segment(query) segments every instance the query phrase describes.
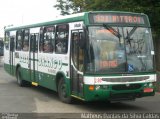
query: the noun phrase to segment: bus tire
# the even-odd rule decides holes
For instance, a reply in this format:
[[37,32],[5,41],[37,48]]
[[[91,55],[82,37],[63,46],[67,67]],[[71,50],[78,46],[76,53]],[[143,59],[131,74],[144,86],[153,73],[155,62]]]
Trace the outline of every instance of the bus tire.
[[58,83],[58,94],[61,101],[65,103],[72,103],[72,99],[71,96],[67,96],[67,91],[66,84],[63,78],[61,78]]
[[20,67],[17,69],[16,76],[17,80],[17,84],[22,87],[26,86],[26,81],[23,80],[21,76]]

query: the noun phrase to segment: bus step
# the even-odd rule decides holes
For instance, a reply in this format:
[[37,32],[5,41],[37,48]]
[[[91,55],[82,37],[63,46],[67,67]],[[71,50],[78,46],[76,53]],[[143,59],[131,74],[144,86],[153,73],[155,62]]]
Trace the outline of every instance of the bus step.
[[38,83],[34,82],[32,82],[33,87],[34,86],[38,86]]

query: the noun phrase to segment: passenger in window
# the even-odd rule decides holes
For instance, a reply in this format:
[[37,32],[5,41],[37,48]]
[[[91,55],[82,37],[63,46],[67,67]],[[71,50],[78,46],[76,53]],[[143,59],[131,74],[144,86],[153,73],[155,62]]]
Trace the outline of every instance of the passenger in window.
[[44,50],[42,51],[47,52],[53,52],[53,48],[52,44],[48,41],[45,41],[44,46]]
[[22,48],[22,44],[23,43],[19,42],[17,44],[17,50],[19,50],[19,52]]
[[57,52],[59,53],[63,53],[63,48],[64,50],[63,46],[63,43],[62,42],[58,42],[56,45]]
[[26,51],[30,50],[29,49],[29,46],[27,42],[24,42],[23,50]]

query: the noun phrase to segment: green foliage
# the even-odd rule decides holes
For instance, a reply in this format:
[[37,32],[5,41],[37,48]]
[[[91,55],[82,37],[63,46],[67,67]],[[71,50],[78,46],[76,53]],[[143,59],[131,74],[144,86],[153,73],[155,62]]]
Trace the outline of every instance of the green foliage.
[[80,12],[83,12],[83,9],[85,5],[83,1],[86,1],[84,0],[57,0],[57,4],[53,6],[57,8],[57,10],[60,10],[61,11],[61,15],[67,15]]
[[72,1],[70,0],[57,0],[57,4],[53,7],[56,7],[58,9],[56,10],[61,10],[61,15],[69,15],[70,11],[70,9],[72,6]]

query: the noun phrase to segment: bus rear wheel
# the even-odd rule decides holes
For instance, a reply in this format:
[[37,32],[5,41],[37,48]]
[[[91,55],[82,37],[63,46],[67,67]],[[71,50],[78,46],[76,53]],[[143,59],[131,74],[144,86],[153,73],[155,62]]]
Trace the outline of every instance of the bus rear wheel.
[[26,86],[26,81],[23,80],[21,75],[20,68],[20,66],[17,70],[16,75],[18,85],[22,87]]
[[72,103],[72,99],[70,95],[69,97],[67,94],[67,87],[65,82],[63,78],[62,77],[58,83],[58,94],[61,101],[65,103]]

